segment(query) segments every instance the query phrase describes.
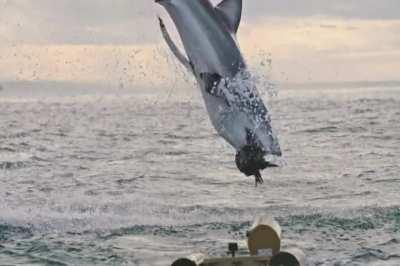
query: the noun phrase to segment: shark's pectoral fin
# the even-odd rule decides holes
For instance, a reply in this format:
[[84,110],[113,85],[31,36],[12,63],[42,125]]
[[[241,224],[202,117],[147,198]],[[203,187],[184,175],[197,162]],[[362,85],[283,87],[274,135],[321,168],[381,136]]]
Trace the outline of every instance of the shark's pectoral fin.
[[238,29],[241,20],[242,10],[242,0],[223,0],[216,8],[217,13],[219,13],[219,14],[223,20],[230,29],[232,32],[236,33]]
[[169,34],[162,19],[159,17],[158,16],[161,31],[164,38],[167,44],[171,50],[172,52],[177,58],[185,67],[188,71],[192,72],[194,71],[193,66],[189,60],[181,53],[176,45],[172,40],[172,39]]
[[222,77],[219,74],[215,73],[200,73],[200,77],[201,79],[204,83],[204,87],[207,93],[216,97],[221,96],[220,92],[218,90],[218,86],[221,81]]

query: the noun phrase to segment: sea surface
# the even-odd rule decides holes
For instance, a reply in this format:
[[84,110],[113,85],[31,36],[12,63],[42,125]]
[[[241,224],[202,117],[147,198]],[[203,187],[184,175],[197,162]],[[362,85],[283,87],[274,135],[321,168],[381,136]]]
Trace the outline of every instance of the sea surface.
[[248,178],[239,173],[234,164],[234,150],[217,135],[210,123],[199,94],[192,88],[185,92],[155,90],[125,89],[109,91],[83,90],[75,91],[47,90],[0,90],[0,265],[123,265],[166,266],[179,257],[201,252],[214,256],[226,254],[228,242],[237,241],[245,253],[246,231],[256,216],[267,215],[275,217],[283,229],[283,247],[300,247],[306,253],[309,265],[400,265],[400,88],[375,86],[371,88],[279,89],[278,95],[266,97],[284,155],[281,167],[263,172],[264,185],[255,187],[253,178]]

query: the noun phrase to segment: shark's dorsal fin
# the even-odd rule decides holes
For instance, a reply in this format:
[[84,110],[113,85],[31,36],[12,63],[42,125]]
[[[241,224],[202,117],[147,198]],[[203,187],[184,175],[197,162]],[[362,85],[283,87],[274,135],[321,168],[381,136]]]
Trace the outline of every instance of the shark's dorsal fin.
[[159,19],[160,28],[163,36],[167,44],[173,53],[177,58],[185,67],[187,70],[192,72],[194,71],[193,66],[187,58],[181,53],[176,45],[172,40],[172,39],[169,34],[162,19],[159,16],[158,20]]
[[235,33],[237,32],[241,20],[242,10],[242,0],[224,0],[219,4],[217,5],[216,10],[220,15],[227,25],[232,32]]

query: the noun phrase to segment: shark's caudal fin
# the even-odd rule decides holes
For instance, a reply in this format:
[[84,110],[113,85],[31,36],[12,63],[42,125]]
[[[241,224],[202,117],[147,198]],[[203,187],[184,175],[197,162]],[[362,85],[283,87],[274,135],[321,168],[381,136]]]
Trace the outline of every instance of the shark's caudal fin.
[[220,15],[225,22],[228,27],[232,32],[236,33],[238,29],[241,20],[242,10],[242,0],[223,0],[216,8],[216,10]]
[[193,70],[192,64],[190,62],[179,50],[175,43],[172,40],[172,39],[169,34],[162,19],[159,17],[158,16],[161,31],[164,38],[167,44],[171,50],[172,52],[177,58],[185,67],[188,71],[192,72]]

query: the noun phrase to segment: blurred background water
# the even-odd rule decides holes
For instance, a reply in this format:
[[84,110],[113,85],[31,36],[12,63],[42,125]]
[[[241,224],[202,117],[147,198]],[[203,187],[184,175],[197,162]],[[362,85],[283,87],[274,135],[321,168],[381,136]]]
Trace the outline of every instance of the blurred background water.
[[227,242],[244,240],[246,231],[257,215],[268,214],[276,217],[283,229],[284,247],[297,246],[304,250],[311,265],[400,265],[400,87],[371,87],[323,89],[283,89],[268,101],[284,155],[284,167],[263,171],[265,184],[255,188],[253,179],[242,176],[234,165],[234,150],[217,135],[211,126],[199,94],[190,92],[135,90],[59,90],[55,88],[2,90],[0,96],[0,265],[167,265],[178,257],[199,252],[215,255],[225,255]]

